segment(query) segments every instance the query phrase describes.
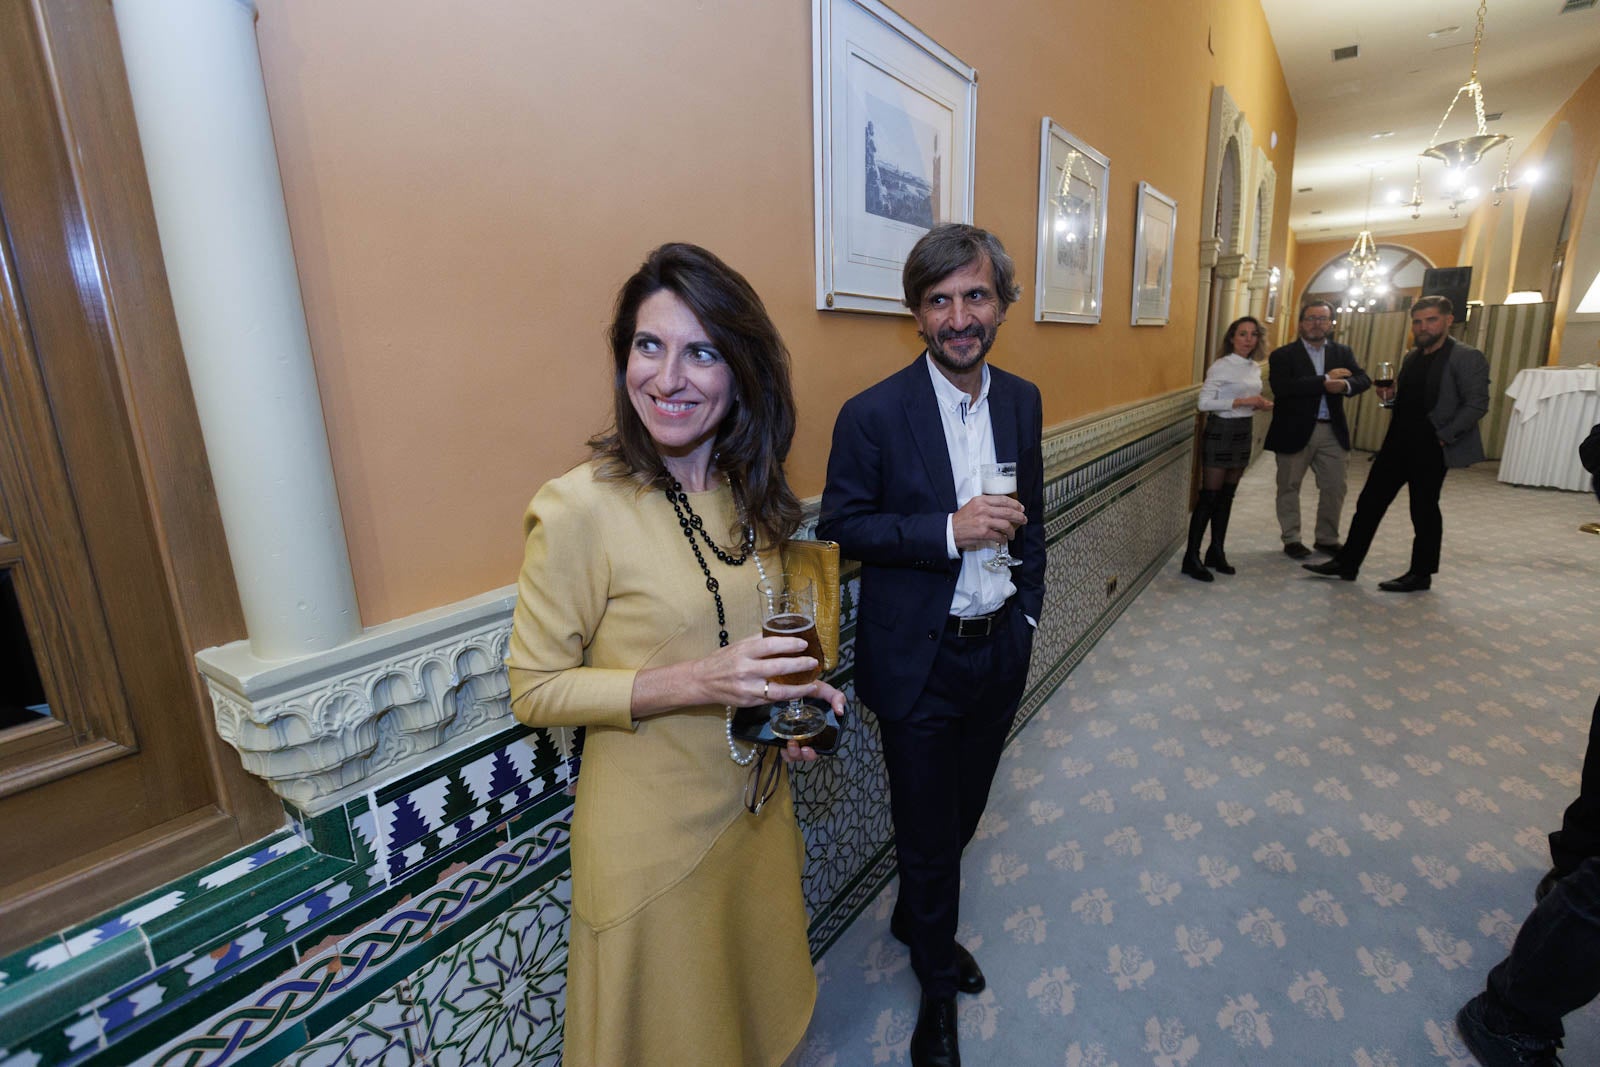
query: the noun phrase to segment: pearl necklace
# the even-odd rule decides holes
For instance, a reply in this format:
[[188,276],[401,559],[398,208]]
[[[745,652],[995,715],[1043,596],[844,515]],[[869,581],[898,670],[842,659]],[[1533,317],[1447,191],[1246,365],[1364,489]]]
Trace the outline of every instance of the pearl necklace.
[[[755,543],[755,534],[740,508],[739,515],[742,532],[742,553],[736,558],[720,548],[705,530],[703,520],[694,512],[688,496],[675,478],[666,494],[676,513],[682,530],[706,579],[706,585],[714,600],[719,628],[719,648],[729,645],[724,604],[720,594],[720,583],[711,573],[696,537],[696,532],[722,563],[732,566],[742,566],[752,555],[762,582],[768,578]],[[733,738],[734,708],[725,704],[725,735],[731,760],[738,766],[747,767],[756,759],[761,747],[754,743],[747,753],[741,754]]]

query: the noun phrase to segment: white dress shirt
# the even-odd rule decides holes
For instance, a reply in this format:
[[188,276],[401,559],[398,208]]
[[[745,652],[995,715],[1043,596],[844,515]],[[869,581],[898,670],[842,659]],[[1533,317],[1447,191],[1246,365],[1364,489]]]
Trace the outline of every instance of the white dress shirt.
[[1199,394],[1198,407],[1200,411],[1212,413],[1224,418],[1251,418],[1254,413],[1254,408],[1233,406],[1236,399],[1261,395],[1262,389],[1262,377],[1259,363],[1238,354],[1229,354],[1216,360],[1209,368]]
[[[1326,379],[1325,364],[1325,344],[1314,346],[1302,339],[1302,344],[1310,357],[1314,368],[1318,375]],[[1330,419],[1327,401],[1327,395],[1325,391],[1319,399],[1317,418],[1320,422]]]
[[[997,462],[988,400],[991,376],[987,365],[982,366],[982,384],[977,400],[950,382],[926,354],[925,362],[932,381],[954,479],[958,509],[981,492],[980,466]],[[950,611],[951,615],[982,615],[998,610],[1016,590],[1007,572],[995,572],[982,565],[997,554],[992,546],[960,553],[954,540],[953,514],[947,517],[947,558],[962,560]]]

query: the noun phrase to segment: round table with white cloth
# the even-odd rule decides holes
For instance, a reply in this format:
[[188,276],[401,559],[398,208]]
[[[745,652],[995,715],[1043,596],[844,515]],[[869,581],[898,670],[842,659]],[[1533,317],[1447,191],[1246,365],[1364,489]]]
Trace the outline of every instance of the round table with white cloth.
[[1578,455],[1578,446],[1600,420],[1600,367],[1532,367],[1520,371],[1505,393],[1515,401],[1498,473],[1498,480],[1513,484],[1554,487],[1583,492],[1590,492],[1591,476],[1584,470]]

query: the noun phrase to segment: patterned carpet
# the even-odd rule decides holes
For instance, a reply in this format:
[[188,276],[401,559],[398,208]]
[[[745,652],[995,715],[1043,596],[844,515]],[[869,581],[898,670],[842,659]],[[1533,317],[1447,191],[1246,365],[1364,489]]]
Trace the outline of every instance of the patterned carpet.
[[[1390,511],[1358,583],[1314,579],[1281,553],[1272,507],[1272,458],[1267,456],[1242,482],[1229,548],[1239,574],[1206,586],[1180,575],[1174,557],[1006,752],[983,825],[965,858],[961,938],[985,967],[990,989],[959,1004],[965,1063],[1091,1067],[1318,1064],[1364,1067],[1471,1064],[1449,1021],[1508,948],[1549,858],[1544,838],[1575,791],[1600,674],[1600,539],[1575,528],[1600,516],[1593,496],[1499,485],[1492,463],[1450,475],[1444,487],[1445,563],[1430,593],[1379,593],[1375,582],[1406,570],[1411,532],[1403,496]],[[918,994],[905,949],[887,934],[893,884],[822,958],[818,1010],[796,1063],[811,1067],[905,1063]],[[1568,1064],[1600,1064],[1600,1011],[1593,1006],[1568,1018]],[[1346,522],[1369,464],[1354,454]]]

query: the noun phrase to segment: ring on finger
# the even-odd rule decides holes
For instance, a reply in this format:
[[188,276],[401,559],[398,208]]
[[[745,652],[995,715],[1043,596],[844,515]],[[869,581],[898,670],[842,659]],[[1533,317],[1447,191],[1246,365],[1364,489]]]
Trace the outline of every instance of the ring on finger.
[[763,680],[763,700],[769,702],[770,702],[770,696],[769,692],[770,686],[770,680]]

